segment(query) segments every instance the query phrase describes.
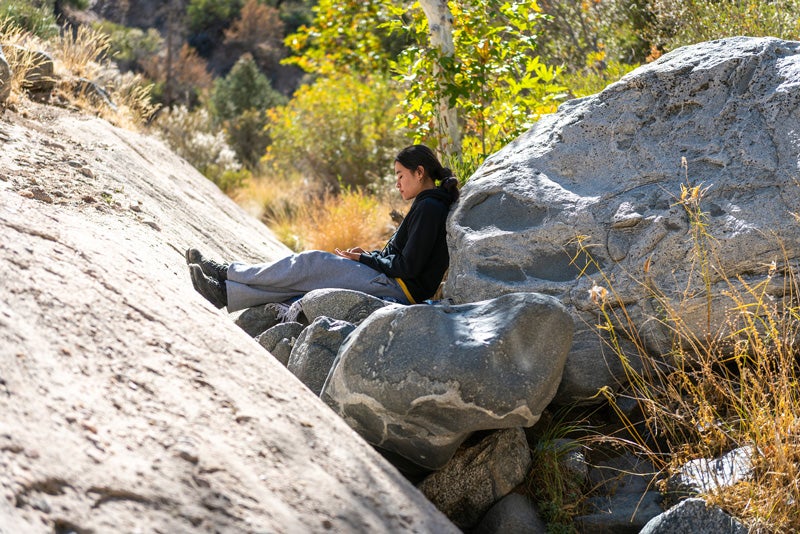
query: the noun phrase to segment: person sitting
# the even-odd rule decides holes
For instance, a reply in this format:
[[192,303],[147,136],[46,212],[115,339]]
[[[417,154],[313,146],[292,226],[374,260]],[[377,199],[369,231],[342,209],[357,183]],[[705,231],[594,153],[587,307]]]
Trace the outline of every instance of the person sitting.
[[404,304],[417,304],[429,299],[435,294],[448,268],[449,258],[446,240],[446,221],[450,206],[459,199],[458,182],[450,169],[443,167],[431,149],[423,145],[412,145],[401,150],[396,156],[394,166],[397,188],[402,198],[413,202],[405,218],[382,250],[369,252],[359,247],[335,249],[335,253],[313,250],[287,256],[275,262],[251,264],[240,262],[222,263],[206,258],[195,247],[185,251],[193,287],[217,308],[226,307],[231,312],[263,304],[282,302],[301,296],[314,289],[331,288],[356,290],[380,298]]

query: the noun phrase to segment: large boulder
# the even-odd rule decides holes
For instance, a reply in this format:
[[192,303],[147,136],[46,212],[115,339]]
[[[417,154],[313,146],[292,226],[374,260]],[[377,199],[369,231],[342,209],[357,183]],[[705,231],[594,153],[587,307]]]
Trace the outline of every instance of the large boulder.
[[[800,148],[796,126],[800,118],[800,43],[768,38],[737,37],[680,48],[632,72],[597,95],[564,103],[556,114],[543,117],[532,129],[488,159],[465,186],[448,223],[451,264],[443,295],[463,303],[512,292],[534,291],[555,296],[572,311],[576,326],[576,344],[566,364],[565,380],[574,379],[569,369],[582,369],[602,359],[603,340],[594,332],[601,318],[598,306],[600,290],[590,293],[594,283],[614,292],[610,307],[621,301],[643,344],[654,353],[670,348],[669,333],[662,322],[665,306],[674,308],[690,331],[703,340],[707,333],[725,333],[731,291],[765,279],[773,260],[779,268],[765,289],[768,296],[782,297],[784,282],[779,266],[800,256],[800,229],[791,214],[800,211],[800,188],[796,182]],[[698,265],[691,213],[698,198],[708,236],[699,244],[707,253],[708,268]],[[597,382],[564,384],[571,392],[559,398],[563,403],[595,395]]]
[[351,334],[341,348],[322,392],[322,398],[369,442],[429,469],[441,468],[471,432],[478,430],[534,425],[552,398],[560,381],[563,365],[572,340],[573,321],[564,308],[555,298],[533,293],[516,293],[485,301],[457,306],[444,305],[388,306],[376,311]]

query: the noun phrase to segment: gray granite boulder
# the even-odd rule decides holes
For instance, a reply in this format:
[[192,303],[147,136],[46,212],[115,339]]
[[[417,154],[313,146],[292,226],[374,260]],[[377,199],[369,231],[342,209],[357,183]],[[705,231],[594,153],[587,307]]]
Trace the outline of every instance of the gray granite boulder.
[[[664,308],[653,297],[653,290],[661,294],[700,339],[709,331],[722,334],[728,326],[726,312],[733,302],[725,294],[745,284],[764,280],[774,259],[779,267],[766,291],[769,296],[782,297],[784,284],[780,264],[800,258],[800,229],[791,215],[800,209],[800,189],[796,182],[800,147],[795,126],[800,122],[800,43],[768,38],[737,37],[680,48],[634,71],[596,95],[563,103],[555,114],[543,117],[533,128],[486,160],[465,186],[448,222],[451,265],[443,295],[461,303],[518,291],[533,291],[555,296],[571,310],[577,326],[575,346],[568,359],[563,379],[576,380],[563,402],[590,397],[598,390],[596,382],[582,383],[569,370],[584,368],[601,357],[602,340],[596,333],[600,310],[589,294],[594,283],[604,287],[609,279],[646,347],[654,353],[670,348],[669,332],[658,321]],[[694,256],[691,225],[687,210],[678,203],[686,183],[706,190],[700,201],[715,250],[710,271],[710,305]],[[591,253],[590,261],[579,242]]]
[[750,531],[741,523],[718,507],[714,506],[709,507],[704,500],[697,498],[691,498],[683,501],[679,504],[652,519],[641,529],[640,534],[704,533],[725,534],[745,534]]
[[288,308],[286,305],[269,303],[264,305],[251,307],[244,310],[234,321],[236,325],[243,329],[246,333],[252,337],[256,337],[281,322],[285,313]]
[[287,365],[287,369],[300,379],[310,390],[319,395],[336,357],[338,350],[347,337],[356,327],[350,323],[325,317],[318,317],[307,327],[300,334],[292,349]]
[[11,90],[11,78],[12,72],[8,62],[3,52],[2,46],[0,49],[0,105],[6,102]]
[[256,337],[256,341],[285,366],[287,365],[291,354],[291,351],[305,326],[300,323],[294,322],[286,322],[277,324],[262,333]]
[[346,321],[353,324],[359,324],[373,312],[388,305],[388,302],[362,292],[344,289],[318,289],[309,292],[300,299],[299,304],[306,318],[311,321],[320,316],[325,316],[334,319]]
[[554,298],[534,293],[516,293],[485,301],[457,306],[443,305],[388,306],[375,312],[354,331],[340,350],[321,397],[369,442],[429,469],[442,468],[469,433],[478,430],[534,425],[551,400],[560,381],[564,362],[572,340],[573,321],[562,305]]
[[461,447],[444,468],[431,474],[417,486],[427,498],[455,524],[463,529],[469,529],[475,526],[486,512],[498,501],[507,495],[524,480],[531,467],[531,454],[523,430],[518,427],[494,432],[474,443]]

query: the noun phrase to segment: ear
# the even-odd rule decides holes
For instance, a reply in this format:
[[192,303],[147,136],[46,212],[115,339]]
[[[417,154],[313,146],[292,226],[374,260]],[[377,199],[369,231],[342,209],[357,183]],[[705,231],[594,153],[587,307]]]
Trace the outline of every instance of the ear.
[[415,174],[417,174],[421,177],[420,178],[424,177],[424,175],[425,171],[423,166],[419,164],[415,171]]

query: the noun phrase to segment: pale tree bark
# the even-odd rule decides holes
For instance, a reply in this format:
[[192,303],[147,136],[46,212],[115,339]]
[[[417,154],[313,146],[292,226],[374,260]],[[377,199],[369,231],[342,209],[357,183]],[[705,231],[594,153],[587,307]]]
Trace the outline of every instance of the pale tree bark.
[[[453,39],[453,17],[445,0],[420,0],[420,4],[427,18],[430,32],[431,45],[439,51],[441,57],[452,57],[455,51]],[[457,110],[449,105],[447,98],[442,98],[438,103],[438,110],[436,127],[440,137],[440,149],[447,155],[456,155],[461,153],[461,133],[458,125]],[[433,71],[438,80],[442,81],[442,70],[440,65],[436,64]]]

